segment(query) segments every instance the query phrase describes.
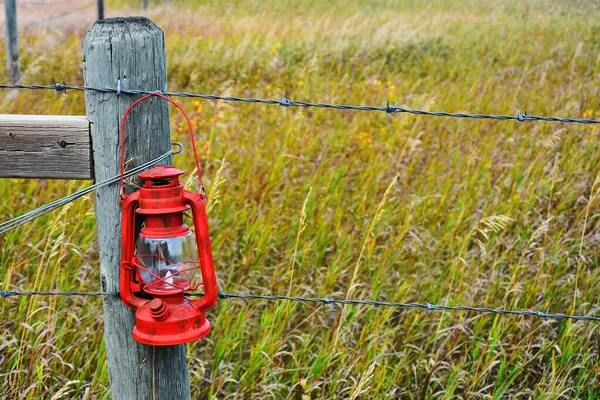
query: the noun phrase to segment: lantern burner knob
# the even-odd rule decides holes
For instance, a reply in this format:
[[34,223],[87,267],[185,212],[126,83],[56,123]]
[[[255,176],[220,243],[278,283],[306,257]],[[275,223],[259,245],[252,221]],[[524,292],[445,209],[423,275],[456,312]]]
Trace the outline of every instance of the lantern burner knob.
[[156,298],[151,300],[149,304],[150,311],[153,318],[158,321],[164,321],[168,316],[169,311],[167,304],[160,299]]

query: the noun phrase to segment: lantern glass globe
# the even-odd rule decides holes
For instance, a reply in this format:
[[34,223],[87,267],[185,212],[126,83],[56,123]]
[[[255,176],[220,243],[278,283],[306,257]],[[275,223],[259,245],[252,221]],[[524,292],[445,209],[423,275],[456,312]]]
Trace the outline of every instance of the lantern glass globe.
[[189,289],[197,269],[195,269],[198,263],[195,237],[189,230],[186,234],[167,238],[159,238],[139,236],[136,246],[137,259],[143,268],[138,268],[140,277],[145,286],[144,291],[157,294],[163,293],[167,294]]

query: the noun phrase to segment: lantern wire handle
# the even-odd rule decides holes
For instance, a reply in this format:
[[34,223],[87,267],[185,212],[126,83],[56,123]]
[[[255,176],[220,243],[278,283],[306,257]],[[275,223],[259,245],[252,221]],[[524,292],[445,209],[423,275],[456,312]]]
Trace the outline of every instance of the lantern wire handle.
[[120,194],[119,198],[122,205],[124,201],[124,176],[125,142],[125,124],[128,116],[131,111],[136,105],[145,100],[154,96],[159,97],[169,102],[178,108],[182,113],[188,125],[190,135],[190,139],[193,151],[200,187],[200,195],[203,201],[206,202],[207,198],[202,180],[201,169],[195,143],[193,128],[190,119],[180,104],[171,99],[159,92],[153,92],[140,98],[131,104],[127,109],[123,117],[121,124],[121,143],[120,166]]

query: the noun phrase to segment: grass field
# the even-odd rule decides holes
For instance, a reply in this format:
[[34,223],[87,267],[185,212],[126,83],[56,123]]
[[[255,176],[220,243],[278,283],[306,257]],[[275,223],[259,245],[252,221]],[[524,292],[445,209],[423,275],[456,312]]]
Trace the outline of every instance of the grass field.
[[[600,133],[594,126],[538,122],[499,122],[315,109],[276,109],[270,106],[182,100],[194,121],[211,202],[209,215],[220,288],[228,292],[332,297],[495,307],[599,315]],[[282,92],[296,100],[378,105],[396,101],[408,107],[434,110],[516,114],[518,108],[531,114],[600,118],[600,7],[592,1],[393,1],[343,2],[248,0],[230,6],[218,2],[175,1],[150,9],[146,14],[166,32],[169,89],[280,99]],[[600,335],[598,323],[554,321],[537,318],[362,307],[331,308],[319,305],[232,300],[220,302],[208,315],[214,326],[210,336],[188,347],[193,398],[314,398],[600,398]],[[2,398],[110,398],[104,349],[101,299],[24,297],[0,300],[0,393]],[[100,290],[93,200],[90,196],[1,237],[0,288],[31,290]],[[82,21],[43,28],[30,27],[20,32],[24,83],[49,83],[52,78],[72,84],[82,84],[81,41],[91,23]],[[0,182],[0,220],[4,221],[89,184],[85,182],[6,180]],[[1,91],[0,113],[85,114],[82,93]],[[140,14],[134,4],[107,3],[108,15]],[[173,138],[189,143],[180,115],[172,113]],[[174,163],[192,171],[190,146]],[[6,77],[2,45],[0,77]]]

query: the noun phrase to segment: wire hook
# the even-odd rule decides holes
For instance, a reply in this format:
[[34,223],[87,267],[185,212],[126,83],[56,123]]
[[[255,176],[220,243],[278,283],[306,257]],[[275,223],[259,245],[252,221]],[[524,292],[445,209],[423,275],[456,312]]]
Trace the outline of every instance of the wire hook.
[[182,143],[174,141],[172,141],[171,144],[171,146],[177,146],[179,147],[178,150],[172,152],[172,155],[176,155],[180,154],[184,150],[184,146]]

